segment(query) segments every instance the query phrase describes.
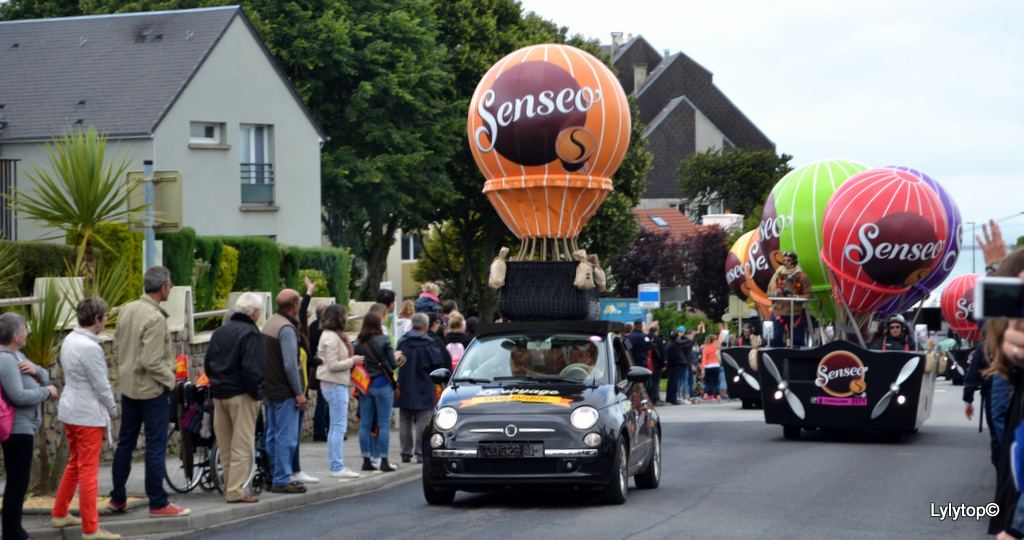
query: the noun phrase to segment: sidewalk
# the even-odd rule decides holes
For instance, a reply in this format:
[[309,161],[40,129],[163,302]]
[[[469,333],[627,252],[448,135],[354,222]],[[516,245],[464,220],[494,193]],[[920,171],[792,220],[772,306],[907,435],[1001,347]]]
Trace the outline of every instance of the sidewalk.
[[[173,505],[191,509],[190,516],[175,518],[149,518],[144,486],[144,464],[140,461],[134,461],[127,488],[130,497],[142,497],[123,514],[111,514],[106,511],[106,497],[111,489],[111,463],[101,463],[99,479],[100,512],[99,525],[126,538],[150,535],[188,532],[303,505],[317,503],[370,491],[420,477],[421,465],[414,463],[400,463],[398,430],[394,429],[391,434],[388,457],[400,466],[397,471],[388,473],[359,471],[362,464],[357,435],[351,432],[343,447],[345,466],[361,474],[360,478],[339,480],[331,477],[327,452],[327,443],[304,440],[300,445],[300,463],[305,473],[320,479],[319,483],[304,484],[308,491],[303,494],[275,494],[266,490],[259,496],[260,502],[253,504],[227,504],[220,492],[205,493],[199,487],[187,494],[175,493],[164,484]],[[27,508],[22,523],[31,537],[45,539],[81,539],[81,526],[58,529],[50,527],[49,510],[44,514],[31,514]]]

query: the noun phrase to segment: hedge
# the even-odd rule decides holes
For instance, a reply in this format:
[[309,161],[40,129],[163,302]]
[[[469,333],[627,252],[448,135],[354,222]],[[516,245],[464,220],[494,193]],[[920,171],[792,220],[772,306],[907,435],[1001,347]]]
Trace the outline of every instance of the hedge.
[[[144,234],[129,232],[128,224],[116,222],[100,223],[95,229],[94,250],[94,256],[98,262],[107,265],[116,265],[119,258],[127,258],[129,271],[136,277],[129,281],[130,292],[125,296],[135,299],[143,294],[143,285],[142,280],[139,276],[143,263],[143,254]],[[68,231],[66,238],[68,244],[75,246],[79,243],[79,234]]]
[[280,269],[281,287],[295,287],[301,294],[305,292],[305,287],[303,283],[301,287],[296,287],[295,284],[302,282],[299,273],[300,269],[300,265],[303,249],[298,247],[281,244],[282,262]]
[[20,296],[31,296],[33,292],[35,277],[56,277],[65,276],[67,267],[66,262],[73,263],[76,253],[76,247],[62,244],[35,242],[11,242],[14,246],[14,254],[20,277],[17,283],[18,291]]
[[299,266],[304,269],[317,269],[326,275],[328,283],[328,288],[339,304],[347,305],[350,297],[349,290],[349,281],[352,257],[348,249],[336,248],[307,248],[302,250],[302,255]]
[[273,240],[265,237],[234,237],[222,236],[220,237],[207,237],[219,239],[225,245],[231,246],[238,250],[238,270],[233,290],[238,291],[263,291],[270,292],[276,302],[276,296],[280,289],[280,267],[283,259],[281,250]]
[[179,233],[158,233],[155,238],[163,241],[163,266],[170,270],[173,285],[191,286],[196,241],[196,235],[194,229],[185,226]]
[[223,248],[223,242],[218,238],[197,236],[195,247],[195,258],[204,260],[210,264],[209,270],[202,276],[198,276],[193,296],[196,311],[208,311],[213,309],[213,305]]
[[219,267],[219,272],[216,281],[214,299],[214,309],[225,309],[227,306],[227,299],[234,286],[236,280],[238,269],[238,250],[231,246],[222,244],[222,252]]

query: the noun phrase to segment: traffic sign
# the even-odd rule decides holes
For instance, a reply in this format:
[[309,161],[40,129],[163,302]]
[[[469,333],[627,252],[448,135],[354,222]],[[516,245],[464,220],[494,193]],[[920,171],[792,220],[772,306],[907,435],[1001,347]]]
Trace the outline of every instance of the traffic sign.
[[638,285],[638,301],[640,309],[656,309],[660,307],[660,283],[648,283]]

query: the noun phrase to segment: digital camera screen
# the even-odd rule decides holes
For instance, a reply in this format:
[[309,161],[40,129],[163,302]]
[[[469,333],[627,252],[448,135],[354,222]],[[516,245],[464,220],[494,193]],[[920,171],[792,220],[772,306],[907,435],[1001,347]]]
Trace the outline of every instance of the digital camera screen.
[[983,291],[984,296],[983,301],[983,317],[994,318],[1001,318],[1020,319],[1024,318],[1024,283],[993,283],[989,282],[984,284]]

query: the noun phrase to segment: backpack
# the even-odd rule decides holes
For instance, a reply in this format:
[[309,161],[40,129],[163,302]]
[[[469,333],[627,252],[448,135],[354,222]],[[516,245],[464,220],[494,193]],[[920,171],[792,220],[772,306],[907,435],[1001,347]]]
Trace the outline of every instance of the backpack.
[[457,342],[451,342],[446,345],[446,349],[450,355],[452,360],[452,366],[453,370],[457,367],[459,360],[460,362],[461,357],[465,351],[465,347],[461,343]]
[[[13,405],[10,404],[7,399],[1,388],[0,389],[0,443],[8,440],[12,430],[15,410]],[[16,358],[14,362],[18,362]]]

